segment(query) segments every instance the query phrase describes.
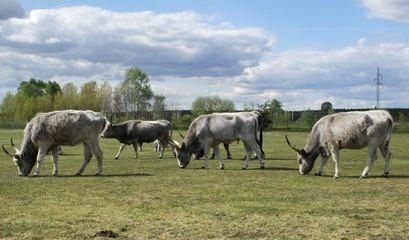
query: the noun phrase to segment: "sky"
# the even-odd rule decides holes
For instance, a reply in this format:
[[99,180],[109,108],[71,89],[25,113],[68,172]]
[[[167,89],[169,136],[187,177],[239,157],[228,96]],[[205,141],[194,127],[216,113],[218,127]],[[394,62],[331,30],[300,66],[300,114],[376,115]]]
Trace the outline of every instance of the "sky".
[[63,86],[71,81],[78,87],[89,81],[108,82],[114,87],[123,80],[126,70],[136,67],[147,73],[154,93],[165,95],[167,108],[171,110],[190,109],[193,101],[200,96],[216,96],[233,101],[237,110],[258,105],[276,99],[281,102],[284,110],[320,109],[322,102],[331,102],[334,108],[360,109],[376,107],[376,87],[374,83],[378,66],[382,75],[380,93],[380,108],[409,108],[409,0],[252,0],[216,0],[199,1],[187,0],[156,0],[142,1],[120,0],[0,0],[0,101],[8,92],[15,93],[21,82],[33,78],[45,81],[54,81]]

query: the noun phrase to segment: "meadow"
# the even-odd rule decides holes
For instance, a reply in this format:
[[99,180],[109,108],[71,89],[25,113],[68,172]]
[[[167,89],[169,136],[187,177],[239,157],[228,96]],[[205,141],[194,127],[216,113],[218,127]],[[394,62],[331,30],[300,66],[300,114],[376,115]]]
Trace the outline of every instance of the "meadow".
[[[408,155],[409,134],[393,134],[391,141],[391,160],[390,177],[382,178],[383,160],[380,156],[366,179],[358,179],[366,164],[367,150],[341,150],[341,178],[333,180],[334,166],[332,160],[328,161],[322,176],[299,175],[295,152],[287,146],[284,135],[288,135],[292,143],[302,148],[305,144],[308,133],[264,132],[264,150],[266,154],[266,169],[260,170],[258,160],[251,160],[248,170],[241,170],[244,154],[242,143],[231,145],[233,160],[225,160],[225,170],[219,170],[218,160],[210,160],[207,169],[200,169],[203,160],[192,160],[186,169],[180,169],[170,150],[166,150],[164,158],[158,159],[159,153],[152,151],[154,144],[144,144],[138,160],[134,159],[134,152],[132,146],[127,146],[118,160],[112,160],[120,145],[115,139],[101,139],[101,145],[104,150],[103,172],[101,176],[95,176],[96,160],[92,159],[82,176],[74,176],[82,161],[82,146],[64,147],[64,155],[60,156],[58,177],[52,176],[52,163],[50,155],[46,157],[39,177],[22,177],[18,176],[16,167],[5,153],[0,154],[0,239],[104,239],[111,236],[120,239],[357,239],[407,239],[409,235],[409,168]],[[0,130],[0,142],[11,151],[10,136],[19,147],[22,137],[22,130]],[[179,141],[178,132],[174,131],[175,139]],[[220,148],[224,158],[226,152]]]

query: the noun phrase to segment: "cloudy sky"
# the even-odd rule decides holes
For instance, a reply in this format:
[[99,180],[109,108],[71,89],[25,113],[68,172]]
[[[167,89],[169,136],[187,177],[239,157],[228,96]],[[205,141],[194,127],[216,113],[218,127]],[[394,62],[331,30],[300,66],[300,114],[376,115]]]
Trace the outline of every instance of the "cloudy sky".
[[284,110],[319,109],[322,102],[330,101],[335,108],[369,108],[375,106],[376,88],[373,83],[378,66],[382,75],[381,107],[409,108],[409,0],[252,0],[209,0],[203,1],[181,0],[155,0],[143,1],[121,0],[116,1],[104,0],[0,0],[0,100],[9,92],[15,93],[20,82],[34,78],[46,81],[57,81],[61,86],[73,81],[79,88],[83,83],[93,80],[99,82],[108,81],[114,86],[124,79],[124,73],[129,68],[138,67],[149,75],[154,93],[165,95],[169,109],[189,109],[196,97],[215,95],[234,101],[238,110],[245,105],[261,104],[274,98],[282,102]]

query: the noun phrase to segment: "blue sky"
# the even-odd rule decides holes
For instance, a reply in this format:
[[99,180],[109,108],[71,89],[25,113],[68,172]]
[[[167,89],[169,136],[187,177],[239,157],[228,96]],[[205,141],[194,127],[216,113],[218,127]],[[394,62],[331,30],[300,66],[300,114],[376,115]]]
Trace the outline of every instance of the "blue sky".
[[[409,1],[403,0],[299,0],[277,1],[258,0],[250,1],[188,1],[184,0],[166,1],[124,1],[0,0],[0,70],[3,74],[0,84],[0,99],[9,91],[14,93],[20,82],[33,77],[44,80],[57,81],[62,86],[69,82],[82,83],[92,80],[100,82],[109,81],[113,87],[124,79],[124,72],[131,67],[139,67],[149,75],[154,92],[166,96],[168,109],[188,109],[197,96],[217,95],[234,101],[237,109],[278,99],[286,110],[319,109],[322,102],[330,101],[335,108],[366,108],[375,106],[375,89],[373,81],[378,65],[384,77],[384,86],[381,92],[381,107],[408,107],[409,71]],[[16,14],[10,17],[5,12]]]

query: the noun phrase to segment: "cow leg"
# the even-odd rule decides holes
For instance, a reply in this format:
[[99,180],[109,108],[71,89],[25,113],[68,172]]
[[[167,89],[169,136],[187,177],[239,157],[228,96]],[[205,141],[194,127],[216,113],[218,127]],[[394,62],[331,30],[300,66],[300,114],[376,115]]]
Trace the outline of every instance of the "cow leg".
[[[361,175],[360,178],[365,178],[368,174],[369,170],[370,170],[374,163],[377,158],[377,149],[374,147],[368,147],[368,161],[367,165]],[[368,146],[370,146],[369,143]]]
[[[260,164],[260,168],[263,169],[265,168],[265,163],[263,158],[264,154],[261,151],[260,145],[255,141],[250,141],[249,145],[251,149],[255,151],[256,155],[259,160]],[[247,156],[250,160],[252,152],[251,150],[250,155],[246,156],[247,159]]]
[[125,148],[126,144],[122,143],[120,147],[119,146],[119,150],[117,154],[114,158],[114,159],[118,159],[120,155],[124,148]]
[[224,165],[221,155],[220,150],[218,145],[214,146],[213,147],[213,155],[214,153],[216,157],[217,156],[219,160],[220,168],[222,170],[224,169]]
[[142,148],[143,142],[139,143],[138,142],[139,150],[140,151],[142,151]]
[[138,152],[139,146],[137,142],[133,142],[133,145],[135,153],[135,159],[138,159]]
[[244,170],[248,168],[246,167],[248,167],[252,152],[253,152],[252,148],[246,143],[248,142],[243,141],[243,142],[246,152],[245,162],[242,168]]
[[204,169],[207,167],[208,161],[208,157],[210,149],[208,146],[205,146],[204,149],[204,155],[205,159],[203,164],[201,168]]
[[225,144],[223,144],[226,151],[227,155],[226,159],[232,159],[232,156],[229,149],[229,144],[223,143]]
[[320,167],[319,168],[315,174],[317,176],[321,176],[323,169],[329,158],[329,156],[322,156],[321,163]]
[[84,141],[83,146],[83,161],[81,166],[80,167],[80,168],[76,174],[77,175],[81,175],[83,172],[85,168],[88,164],[92,156],[92,152],[90,147],[87,142],[86,144]]
[[215,151],[213,149],[213,152],[210,158],[211,159],[215,159],[216,155]]
[[36,169],[34,173],[34,176],[38,176],[40,172],[42,163],[45,156],[46,156],[47,152],[47,150],[43,149],[40,148],[38,153],[37,156],[37,165]]
[[389,141],[386,142],[386,143],[380,146],[380,150],[385,162],[384,171],[382,176],[387,177],[389,174],[389,166],[391,153],[389,149]]
[[93,145],[92,143],[91,146],[91,150],[95,156],[97,160],[97,170],[96,175],[100,175],[102,172],[103,153],[103,152],[101,148],[100,149],[98,138]]
[[60,147],[56,147],[51,150],[51,154],[53,162],[53,175],[56,176],[57,176],[58,172],[58,156],[60,155],[60,151],[61,147],[59,146]]
[[161,146],[161,155],[160,153],[159,158],[162,158],[164,154],[166,146],[166,142],[164,141],[159,141],[159,146]]
[[340,160],[339,157],[339,150],[333,150],[331,153],[333,160],[335,164],[335,173],[333,178],[335,178],[333,179],[339,178],[340,174],[339,161]]

